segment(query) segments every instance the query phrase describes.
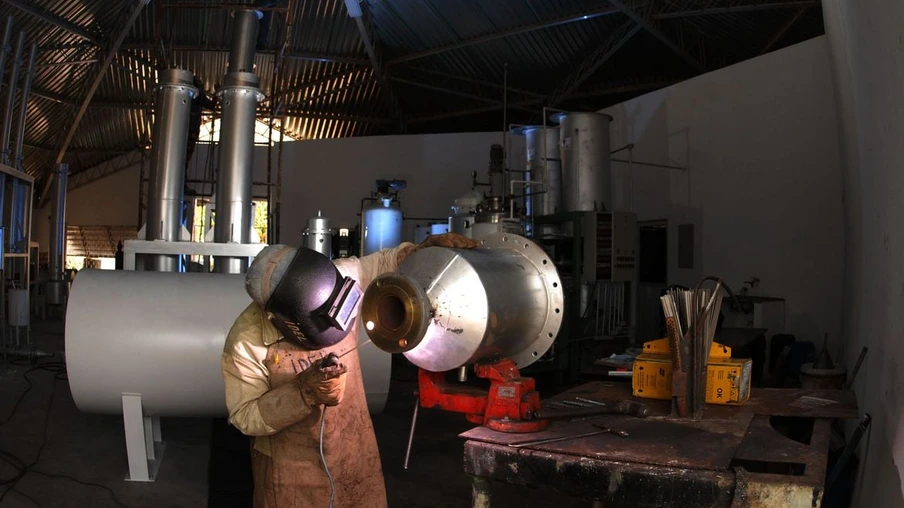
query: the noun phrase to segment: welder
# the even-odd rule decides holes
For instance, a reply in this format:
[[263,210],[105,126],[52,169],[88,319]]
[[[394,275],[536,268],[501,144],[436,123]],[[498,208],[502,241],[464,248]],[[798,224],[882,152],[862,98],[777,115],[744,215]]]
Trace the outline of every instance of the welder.
[[479,243],[452,233],[432,236],[417,246],[408,243],[359,258],[338,259],[334,262],[313,250],[282,245],[267,246],[254,260],[246,274],[246,289],[253,301],[239,316],[229,333],[222,358],[229,422],[245,434],[253,437],[252,466],[254,481],[254,507],[385,507],[387,502],[379,454],[366,400],[357,348],[357,312],[363,292],[374,277],[394,270],[411,253],[429,246],[472,248]]

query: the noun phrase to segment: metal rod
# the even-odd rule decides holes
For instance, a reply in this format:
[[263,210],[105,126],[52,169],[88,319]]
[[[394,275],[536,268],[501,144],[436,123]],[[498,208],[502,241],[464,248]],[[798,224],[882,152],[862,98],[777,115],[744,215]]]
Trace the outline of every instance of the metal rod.
[[28,62],[21,89],[20,105],[15,150],[14,152],[16,169],[22,171],[24,137],[28,106],[28,101],[33,80],[38,47],[37,43],[33,43],[30,50]]
[[608,429],[604,430],[601,430],[579,434],[571,436],[567,436],[520,442],[509,444],[508,447],[518,448],[535,445],[544,444],[563,441],[593,436],[608,433]]
[[845,384],[845,388],[849,389],[853,384],[859,372],[861,366],[863,362],[868,351],[868,347],[863,347],[851,375],[849,381]]
[[685,167],[677,166],[654,163],[643,162],[632,160],[621,159],[615,158],[610,158],[611,161],[616,162],[629,163],[627,164],[635,165],[652,167],[668,169],[673,169],[682,171],[686,171],[688,169]]
[[420,402],[419,399],[419,394],[415,391],[415,403],[408,440],[404,460],[403,469],[407,470],[409,462],[410,454],[412,446]]

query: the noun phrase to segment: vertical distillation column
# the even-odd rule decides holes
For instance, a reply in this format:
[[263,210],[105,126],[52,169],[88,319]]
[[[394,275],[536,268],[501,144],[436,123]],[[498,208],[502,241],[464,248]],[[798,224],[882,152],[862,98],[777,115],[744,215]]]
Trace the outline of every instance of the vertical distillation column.
[[[147,240],[179,241],[182,224],[182,209],[184,182],[184,173],[191,102],[199,91],[193,85],[193,73],[175,68],[160,71],[155,101],[155,118],[150,172],[146,235]],[[147,258],[145,264],[146,270],[175,272],[179,270],[179,255],[152,255]]]
[[[218,159],[219,163],[216,192],[216,215],[214,221],[214,241],[218,243],[250,243],[250,233],[252,225],[251,207],[252,175],[254,132],[257,104],[264,97],[259,88],[259,79],[253,72],[254,51],[261,12],[253,10],[243,10],[234,12],[235,22],[228,71],[224,78],[224,85],[218,94],[222,109]],[[214,263],[214,271],[218,273],[244,273],[248,266],[248,258],[216,257]]]
[[47,303],[60,306],[65,301],[66,285],[63,272],[64,264],[65,232],[65,208],[68,173],[68,164],[60,163],[54,165],[52,176],[53,180],[52,191],[52,211],[49,243],[50,265],[50,282],[47,286]]

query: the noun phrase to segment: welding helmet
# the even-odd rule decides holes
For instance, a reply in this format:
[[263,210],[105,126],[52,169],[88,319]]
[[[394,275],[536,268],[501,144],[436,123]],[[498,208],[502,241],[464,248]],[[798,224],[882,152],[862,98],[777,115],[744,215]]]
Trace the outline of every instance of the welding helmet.
[[296,249],[285,246],[270,246],[261,253],[249,269],[246,279],[246,287],[254,300],[263,306],[267,317],[284,338],[307,350],[315,350],[334,345],[342,340],[352,327],[363,292],[355,280],[342,275],[329,259],[316,251],[303,247]]

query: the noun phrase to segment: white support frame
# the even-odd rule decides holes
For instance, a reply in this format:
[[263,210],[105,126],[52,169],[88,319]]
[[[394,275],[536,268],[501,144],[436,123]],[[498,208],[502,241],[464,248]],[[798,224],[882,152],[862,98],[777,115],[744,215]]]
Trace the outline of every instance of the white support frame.
[[247,257],[252,260],[268,244],[249,244],[202,242],[192,242],[188,241],[178,242],[134,240],[123,241],[124,265],[124,270],[135,270],[136,254],[188,255],[227,257]]
[[165,449],[165,444],[162,440],[162,436],[159,417],[144,416],[142,407],[141,394],[123,393],[122,398],[123,414],[129,472],[125,479],[127,481],[146,482],[154,482],[160,467]]

